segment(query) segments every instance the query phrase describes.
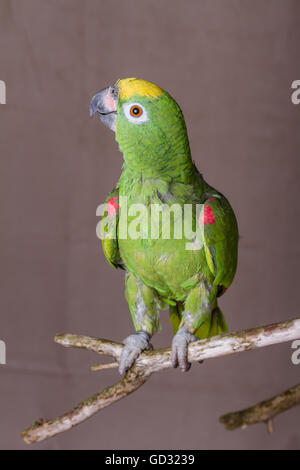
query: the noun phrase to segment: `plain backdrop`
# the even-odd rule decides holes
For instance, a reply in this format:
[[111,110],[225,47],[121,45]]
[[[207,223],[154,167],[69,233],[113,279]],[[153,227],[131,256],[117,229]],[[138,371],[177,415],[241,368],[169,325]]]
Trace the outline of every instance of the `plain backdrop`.
[[[99,361],[99,356],[83,351],[65,349],[53,342],[55,333],[68,332],[97,336],[120,341],[133,331],[124,293],[124,274],[111,268],[105,260],[96,233],[96,209],[117,181],[121,172],[122,160],[112,133],[97,120],[89,120],[88,105],[93,94],[121,78],[134,76],[155,82],[176,98],[185,115],[194,160],[208,182],[227,196],[237,215],[241,235],[238,270],[233,285],[220,302],[231,330],[249,328],[299,316],[299,193],[300,107],[291,103],[291,82],[300,78],[299,41],[300,2],[296,0],[168,0],[161,2],[153,0],[0,0],[0,78],[7,84],[7,105],[0,105],[0,289],[0,338],[7,343],[7,366],[0,366],[0,448],[5,449],[31,448],[23,443],[19,432],[37,418],[54,418],[89,396],[118,380],[117,369],[92,374],[88,368]],[[291,363],[291,344],[287,343],[264,349],[206,361],[186,374],[171,369],[157,374],[140,390],[70,431],[31,449],[300,449],[299,409],[295,408],[276,418],[274,435],[269,436],[263,424],[236,431],[226,431],[218,421],[219,415],[252,405],[298,383],[300,367]],[[166,311],[162,315],[163,331],[153,339],[154,346],[169,346],[172,338]]]

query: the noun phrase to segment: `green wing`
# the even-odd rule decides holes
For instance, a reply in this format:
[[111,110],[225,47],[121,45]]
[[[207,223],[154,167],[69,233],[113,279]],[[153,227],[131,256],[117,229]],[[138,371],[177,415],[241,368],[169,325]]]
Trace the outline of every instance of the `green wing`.
[[237,265],[238,228],[236,219],[233,211],[229,203],[225,197],[219,193],[215,193],[205,201],[201,213],[200,220],[204,227],[204,248],[207,262],[210,270],[215,276],[214,284],[220,288],[219,295],[223,293],[224,289],[229,287],[234,277]]
[[121,267],[120,268],[124,269],[120,255],[118,243],[117,233],[119,220],[119,188],[114,188],[109,194],[106,199],[105,203],[106,205],[106,209],[100,221],[102,246],[105,257],[111,266],[115,268]]

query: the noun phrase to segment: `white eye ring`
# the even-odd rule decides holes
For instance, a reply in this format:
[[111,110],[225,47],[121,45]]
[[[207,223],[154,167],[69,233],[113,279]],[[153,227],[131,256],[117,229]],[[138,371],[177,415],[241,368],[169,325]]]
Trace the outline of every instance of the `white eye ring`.
[[[136,124],[141,124],[146,122],[149,121],[149,120],[146,109],[140,104],[138,103],[124,103],[123,106],[123,111],[125,116],[129,122]],[[137,110],[136,115],[134,110]]]

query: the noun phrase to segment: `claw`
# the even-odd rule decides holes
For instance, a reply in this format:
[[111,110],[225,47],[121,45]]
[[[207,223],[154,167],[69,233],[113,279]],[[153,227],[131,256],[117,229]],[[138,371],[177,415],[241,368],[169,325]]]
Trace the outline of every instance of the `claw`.
[[149,347],[150,335],[146,332],[141,330],[127,337],[123,342],[125,345],[122,351],[120,359],[119,371],[122,376],[133,364],[141,352]]
[[197,337],[188,332],[188,330],[184,328],[180,328],[174,337],[172,342],[171,363],[174,368],[180,367],[181,371],[185,372],[189,370],[192,364],[188,362],[188,345],[189,343],[198,339]]

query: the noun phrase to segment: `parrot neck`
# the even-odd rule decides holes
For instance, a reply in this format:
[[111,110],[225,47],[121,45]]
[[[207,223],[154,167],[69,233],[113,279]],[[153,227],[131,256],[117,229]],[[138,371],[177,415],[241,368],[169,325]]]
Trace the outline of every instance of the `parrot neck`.
[[152,167],[140,168],[129,164],[125,161],[123,167],[123,172],[129,175],[133,178],[142,179],[150,179],[157,178],[161,180],[169,181],[170,180],[185,183],[189,183],[194,171],[192,160],[189,160],[182,162],[174,168],[166,165],[157,167],[155,165]]
[[183,146],[175,149],[164,149],[160,148],[159,153],[154,151],[142,148],[142,151],[138,152],[136,147],[128,149],[121,148],[124,160],[123,171],[124,172],[132,177],[137,179],[156,178],[163,180],[171,180],[186,183],[190,182],[191,178],[194,174],[194,165],[192,160],[188,141],[186,141]]

